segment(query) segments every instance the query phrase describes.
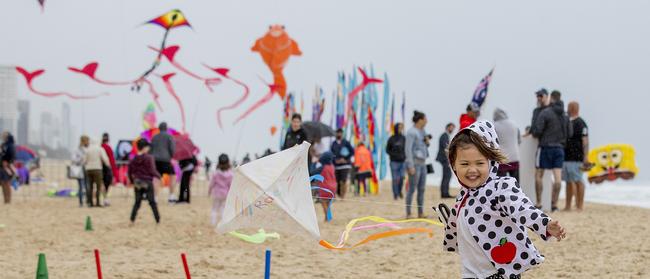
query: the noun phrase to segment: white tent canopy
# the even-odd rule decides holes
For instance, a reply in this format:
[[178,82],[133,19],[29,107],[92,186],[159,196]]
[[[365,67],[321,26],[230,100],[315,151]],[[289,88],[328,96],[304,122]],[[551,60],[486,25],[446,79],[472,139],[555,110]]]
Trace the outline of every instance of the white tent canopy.
[[227,197],[223,218],[218,224],[217,229],[220,233],[225,233],[243,228],[263,228],[267,230],[276,230],[300,234],[320,239],[320,234],[313,201],[311,195],[310,184],[307,163],[307,154],[310,146],[309,142],[304,143],[278,153],[259,159],[236,168],[233,182]]

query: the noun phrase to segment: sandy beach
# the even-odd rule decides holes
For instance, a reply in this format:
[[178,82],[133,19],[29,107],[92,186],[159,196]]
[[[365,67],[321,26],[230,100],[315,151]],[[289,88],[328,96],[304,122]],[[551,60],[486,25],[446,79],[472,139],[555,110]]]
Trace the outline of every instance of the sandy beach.
[[[280,233],[282,238],[259,245],[250,244],[230,236],[217,234],[209,223],[210,202],[207,197],[206,182],[196,180],[191,205],[170,205],[165,202],[160,204],[162,223],[156,226],[150,208],[144,202],[135,227],[129,227],[128,217],[133,201],[131,190],[118,187],[111,190],[112,207],[104,208],[79,208],[77,198],[52,198],[44,196],[45,186],[33,185],[14,194],[14,203],[9,206],[0,206],[0,237],[2,278],[31,278],[35,275],[38,253],[46,253],[50,278],[96,278],[93,250],[100,249],[104,278],[184,278],[180,254],[186,253],[193,278],[259,278],[263,276],[265,248],[272,249],[272,278],[460,278],[459,256],[442,251],[442,228],[433,227],[435,233],[432,238],[422,235],[403,236],[375,241],[351,251],[341,252],[326,250],[315,241],[292,235],[291,230]],[[550,215],[560,221],[568,229],[568,239],[561,242],[544,242],[534,237],[535,244],[546,257],[546,262],[539,267],[525,274],[525,278],[649,278],[650,270],[647,258],[650,254],[650,244],[645,239],[650,226],[647,222],[650,210],[641,208],[587,203],[585,212],[559,212]],[[373,215],[389,218],[404,218],[403,201],[393,201],[388,185],[384,182],[380,195],[337,202],[333,206],[333,223],[320,223],[322,238],[334,243],[349,220],[362,216]],[[428,216],[436,216],[429,206],[440,203],[438,188],[428,186],[425,203]],[[352,232],[351,243],[365,238],[370,232]],[[91,232],[84,231],[85,216],[91,216],[94,228]],[[319,221],[324,217],[317,206]]]

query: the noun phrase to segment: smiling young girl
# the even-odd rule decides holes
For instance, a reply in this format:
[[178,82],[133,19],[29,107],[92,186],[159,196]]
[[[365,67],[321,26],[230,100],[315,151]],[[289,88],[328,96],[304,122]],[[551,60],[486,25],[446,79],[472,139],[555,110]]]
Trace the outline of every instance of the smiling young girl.
[[449,144],[449,161],[462,187],[445,228],[444,246],[447,251],[460,253],[462,267],[461,278],[520,278],[521,273],[541,263],[544,259],[528,237],[526,227],[530,229],[544,240],[552,236],[560,240],[565,237],[565,231],[562,226],[534,206],[530,199],[524,194],[515,178],[507,177],[497,177],[498,164],[506,159],[499,149],[499,143],[493,124],[487,121],[479,121],[460,131]]

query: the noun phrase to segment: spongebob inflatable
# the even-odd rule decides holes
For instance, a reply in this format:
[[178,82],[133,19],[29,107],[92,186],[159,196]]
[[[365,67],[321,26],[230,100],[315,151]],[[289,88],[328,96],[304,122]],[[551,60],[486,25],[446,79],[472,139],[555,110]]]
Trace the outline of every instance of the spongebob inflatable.
[[634,178],[638,172],[638,169],[635,162],[635,152],[633,147],[628,144],[610,144],[590,150],[588,158],[593,167],[588,171],[588,182],[599,184],[606,180],[613,181],[619,178],[627,180]]

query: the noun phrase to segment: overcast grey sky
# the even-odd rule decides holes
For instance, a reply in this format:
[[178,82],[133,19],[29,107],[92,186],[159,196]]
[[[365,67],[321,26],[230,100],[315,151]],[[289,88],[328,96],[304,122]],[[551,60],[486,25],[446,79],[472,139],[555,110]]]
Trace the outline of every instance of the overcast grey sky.
[[[146,46],[159,44],[164,31],[159,27],[140,24],[173,8],[181,9],[195,29],[176,29],[169,36],[169,43],[183,46],[177,59],[188,67],[208,76],[199,63],[230,67],[233,75],[247,82],[252,88],[250,100],[238,110],[225,113],[225,130],[216,129],[215,110],[241,96],[241,88],[227,81],[210,94],[199,82],[182,75],[175,77],[173,82],[187,109],[188,128],[201,148],[213,158],[220,152],[234,153],[241,132],[240,155],[245,151],[260,152],[267,147],[277,147],[278,139],[270,136],[269,127],[281,122],[281,103],[278,97],[236,127],[230,124],[245,108],[266,93],[265,85],[258,80],[257,74],[271,81],[271,75],[259,56],[249,50],[255,40],[263,35],[269,24],[285,24],[288,32],[299,44],[305,55],[291,58],[285,72],[290,91],[305,92],[307,108],[316,83],[325,87],[328,98],[335,87],[337,71],[371,63],[379,73],[388,72],[393,91],[407,93],[407,110],[417,109],[426,112],[430,123],[427,129],[434,134],[441,133],[444,123],[457,121],[477,83],[492,67],[496,68],[483,116],[491,118],[494,107],[505,109],[521,128],[528,124],[535,101],[533,92],[542,87],[562,90],[565,101],[576,100],[582,104],[582,114],[591,128],[592,146],[610,143],[629,143],[635,145],[642,178],[650,160],[649,131],[639,127],[649,103],[650,51],[650,1],[345,1],[339,0],[317,1],[257,1],[48,0],[42,15],[36,1],[1,1],[0,36],[3,40],[0,64],[22,65],[28,69],[44,68],[48,71],[34,83],[37,88],[68,91],[86,94],[110,91],[111,97],[93,101],[71,101],[75,125],[93,136],[107,130],[116,138],[131,138],[141,130],[140,114],[151,98],[146,92],[132,94],[127,87],[105,87],[66,71],[67,66],[81,66],[92,60],[100,62],[98,76],[113,80],[132,80],[150,66],[154,55]],[[177,107],[160,82],[156,80],[165,112],[158,117],[179,128],[180,119]],[[61,101],[30,96],[21,80],[18,95],[30,99],[35,110],[59,110]],[[170,72],[174,69],[164,64],[158,73]],[[324,118],[329,120],[329,109]]]

